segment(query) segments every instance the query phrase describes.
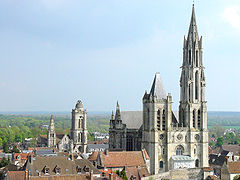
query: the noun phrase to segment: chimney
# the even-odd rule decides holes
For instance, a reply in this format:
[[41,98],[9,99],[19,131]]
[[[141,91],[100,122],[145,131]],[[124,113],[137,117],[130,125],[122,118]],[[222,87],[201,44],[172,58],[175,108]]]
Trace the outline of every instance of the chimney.
[[107,155],[108,157],[109,153],[109,149],[106,149],[105,151],[105,155]]
[[114,180],[113,174],[112,171],[109,175],[109,180]]
[[90,175],[90,180],[93,180],[93,170],[91,170]]
[[25,179],[23,180],[28,180],[29,178],[29,172],[27,168],[25,171]]

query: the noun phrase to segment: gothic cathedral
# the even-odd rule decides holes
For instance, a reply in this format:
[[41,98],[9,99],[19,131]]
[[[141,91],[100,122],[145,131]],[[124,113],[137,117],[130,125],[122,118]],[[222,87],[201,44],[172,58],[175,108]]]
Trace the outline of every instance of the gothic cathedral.
[[[183,53],[183,62],[181,68],[182,70],[180,80],[180,102],[178,114],[172,111],[172,97],[170,93],[166,95],[159,72],[156,73],[150,93],[145,92],[142,100],[143,104],[142,119],[138,120],[142,122],[142,125],[136,133],[136,138],[129,142],[133,142],[140,141],[141,147],[146,149],[150,157],[150,168],[151,174],[156,174],[174,169],[183,168],[195,168],[208,167],[208,141],[207,118],[207,110],[205,98],[205,83],[204,68],[202,58],[202,37],[199,37],[197,29],[194,7],[193,5],[189,30],[187,40],[184,36]],[[109,143],[110,150],[117,150],[124,146],[123,151],[128,149],[128,139],[123,139],[128,137],[128,123],[122,125],[119,106],[118,107],[117,114],[118,118],[112,117],[109,133],[110,136]],[[112,126],[121,122],[121,127]],[[117,143],[120,139],[117,138],[121,138],[123,143]]]

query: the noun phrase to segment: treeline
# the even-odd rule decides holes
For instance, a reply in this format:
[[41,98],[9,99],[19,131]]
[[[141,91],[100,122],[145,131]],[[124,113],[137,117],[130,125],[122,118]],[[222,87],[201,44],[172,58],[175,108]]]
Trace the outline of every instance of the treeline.
[[[47,130],[46,128],[42,128],[43,126],[41,125],[49,125],[49,123],[50,115],[25,115],[27,116],[21,115],[0,115],[0,146],[1,146],[5,143],[9,144],[15,142],[24,142],[25,137],[26,138],[36,138],[41,134],[47,134]],[[96,115],[88,116],[87,125],[89,133],[94,132],[101,132],[105,133],[108,132],[109,126],[109,116],[102,115],[100,116]],[[56,132],[69,134],[70,132],[71,124],[71,120],[70,116],[66,115],[58,115],[54,117],[55,123],[55,128]]]

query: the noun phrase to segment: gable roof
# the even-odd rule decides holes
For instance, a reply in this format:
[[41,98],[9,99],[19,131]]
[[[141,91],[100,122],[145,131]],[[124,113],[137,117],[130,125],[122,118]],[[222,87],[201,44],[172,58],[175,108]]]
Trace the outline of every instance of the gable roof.
[[116,151],[112,151],[114,152],[108,152],[108,155],[105,154],[107,153],[101,152],[100,151],[101,162],[102,160],[102,165],[105,167],[117,167],[134,166],[145,166],[145,162],[144,158],[143,153],[142,151],[120,151],[122,152]]
[[240,162],[238,161],[234,161],[236,162],[228,162],[227,166],[228,166],[229,173],[232,174],[240,173]]
[[121,114],[122,123],[126,124],[126,127],[129,129],[139,129],[143,123],[143,112],[141,111],[122,111]]
[[24,180],[25,178],[25,171],[8,171],[8,178],[11,180]]

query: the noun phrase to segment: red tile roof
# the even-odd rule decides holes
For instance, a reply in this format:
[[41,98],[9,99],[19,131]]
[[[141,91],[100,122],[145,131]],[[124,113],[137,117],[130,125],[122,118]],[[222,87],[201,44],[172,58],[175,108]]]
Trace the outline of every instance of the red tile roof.
[[231,174],[240,173],[240,161],[236,161],[238,162],[228,162],[227,166],[228,166],[229,173]]
[[121,178],[115,173],[109,169],[103,169],[99,171],[102,173],[101,176],[102,178],[106,177],[110,177],[109,176],[112,172],[114,180],[122,180],[122,178]]
[[125,151],[119,152],[113,151],[115,152],[108,152],[108,154],[107,156],[104,152],[100,152],[102,157],[101,156],[102,162],[104,167],[117,167],[134,166],[145,166],[145,163],[142,151]]
[[20,160],[27,160],[28,158],[29,153],[15,153],[14,155],[14,159],[17,160],[18,160],[18,156],[20,156]]
[[10,180],[24,180],[25,176],[25,171],[8,171],[8,176]]
[[90,161],[96,161],[98,156],[98,152],[93,152],[88,159]]

